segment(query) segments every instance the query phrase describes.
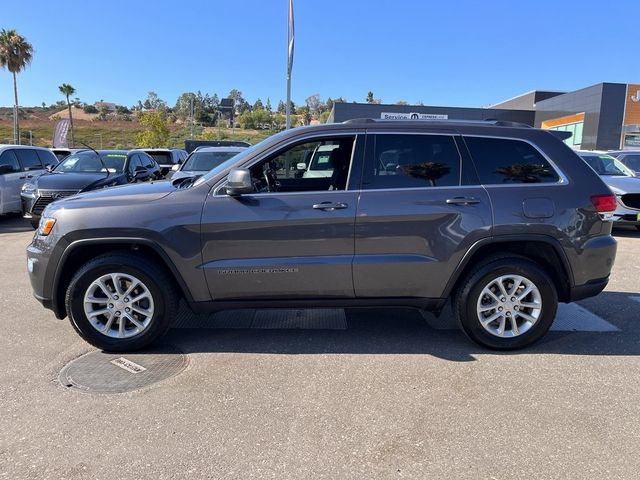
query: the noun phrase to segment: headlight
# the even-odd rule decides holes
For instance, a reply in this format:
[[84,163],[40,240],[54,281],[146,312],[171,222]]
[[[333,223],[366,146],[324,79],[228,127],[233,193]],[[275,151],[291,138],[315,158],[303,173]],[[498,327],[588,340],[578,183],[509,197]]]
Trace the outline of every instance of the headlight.
[[41,217],[39,224],[38,231],[38,235],[45,236],[49,235],[53,228],[56,222],[56,219],[51,217]]
[[21,189],[22,193],[30,193],[28,194],[34,193],[37,189],[35,185],[31,183],[25,183],[22,187]]

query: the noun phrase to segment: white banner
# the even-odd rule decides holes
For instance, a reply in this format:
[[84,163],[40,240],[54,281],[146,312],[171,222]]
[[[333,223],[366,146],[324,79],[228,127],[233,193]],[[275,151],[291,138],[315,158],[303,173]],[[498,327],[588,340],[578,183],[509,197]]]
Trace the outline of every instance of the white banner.
[[449,115],[443,114],[432,114],[416,113],[412,112],[408,113],[382,112],[380,118],[387,120],[415,120],[419,119],[438,120],[447,120]]

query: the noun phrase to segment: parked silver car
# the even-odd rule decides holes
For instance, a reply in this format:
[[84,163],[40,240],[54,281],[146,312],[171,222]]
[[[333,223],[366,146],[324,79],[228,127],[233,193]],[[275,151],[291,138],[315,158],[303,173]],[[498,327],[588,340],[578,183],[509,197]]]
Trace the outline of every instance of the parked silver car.
[[619,151],[612,151],[606,152],[610,155],[616,158],[637,175],[640,174],[640,151],[636,150],[621,150]]
[[49,149],[30,146],[8,145],[0,145],[0,214],[15,212],[21,212],[21,187],[27,180],[40,175],[45,172],[48,166],[53,166],[57,164],[56,156]]
[[596,172],[609,187],[616,196],[617,202],[617,207],[613,215],[614,222],[618,225],[624,224],[633,225],[640,230],[640,178],[635,176],[634,172],[627,167],[621,162],[609,154],[587,151],[579,151],[578,154]]

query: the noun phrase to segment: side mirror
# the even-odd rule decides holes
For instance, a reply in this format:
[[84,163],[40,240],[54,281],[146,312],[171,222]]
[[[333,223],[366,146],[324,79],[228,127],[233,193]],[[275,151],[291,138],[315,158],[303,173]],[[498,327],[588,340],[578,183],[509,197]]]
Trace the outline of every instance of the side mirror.
[[236,196],[253,192],[254,188],[249,169],[234,169],[229,172],[227,179],[226,192],[228,196]]
[[306,170],[307,168],[307,164],[303,162],[299,163],[297,163],[296,168],[298,170]]
[[133,174],[133,177],[137,179],[142,178],[143,178],[150,175],[147,169],[141,166],[137,166]]
[[179,170],[181,165],[180,164],[179,162],[178,164],[174,164],[171,169],[174,173],[175,172]]
[[3,164],[4,165],[0,165],[0,175],[4,174],[13,173],[14,171],[13,167],[11,165]]
[[49,164],[46,164],[45,167],[46,171],[49,172],[53,171],[54,166]]

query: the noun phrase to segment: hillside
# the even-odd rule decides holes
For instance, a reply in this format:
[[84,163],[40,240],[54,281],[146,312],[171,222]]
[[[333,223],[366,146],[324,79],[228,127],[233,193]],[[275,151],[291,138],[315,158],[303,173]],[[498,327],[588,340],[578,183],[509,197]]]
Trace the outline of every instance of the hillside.
[[[99,120],[83,120],[74,118],[76,146],[81,147],[83,142],[95,148],[132,148],[136,146],[135,135],[145,130],[135,119],[131,121]],[[52,145],[53,131],[56,121],[49,118],[60,112],[59,108],[44,108],[36,107],[23,109],[24,118],[21,118],[20,127],[22,134],[22,143],[29,144],[30,134],[34,145],[48,147]],[[243,140],[254,144],[274,132],[213,127],[208,128],[194,127],[194,138]],[[0,143],[12,143],[13,135],[12,108],[0,108]],[[170,132],[169,147],[184,148],[184,140],[190,138],[191,129],[181,124],[169,123]]]

